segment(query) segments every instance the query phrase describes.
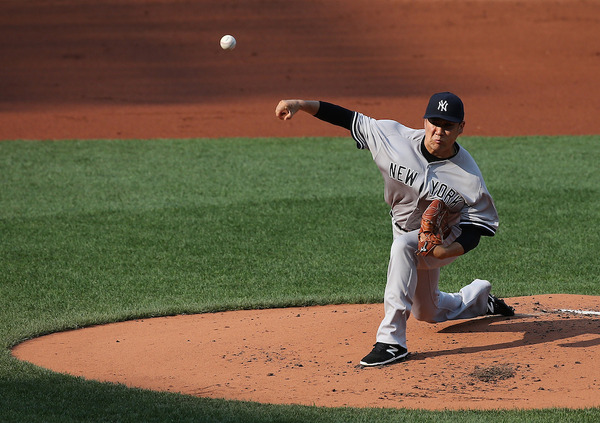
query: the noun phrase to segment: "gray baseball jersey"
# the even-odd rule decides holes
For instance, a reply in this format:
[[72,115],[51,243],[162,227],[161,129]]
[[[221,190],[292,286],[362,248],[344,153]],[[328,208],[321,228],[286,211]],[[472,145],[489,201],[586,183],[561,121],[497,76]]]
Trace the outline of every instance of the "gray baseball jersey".
[[394,224],[407,231],[419,229],[422,214],[433,199],[442,199],[450,208],[449,225],[473,225],[478,227],[484,235],[493,236],[498,228],[498,215],[493,201],[483,179],[479,168],[470,154],[460,146],[456,155],[451,158],[432,162],[428,162],[421,152],[421,143],[425,135],[425,129],[411,129],[393,120],[377,120],[356,112],[353,119],[351,133],[359,148],[369,150],[384,179],[384,198],[391,208],[391,214]]

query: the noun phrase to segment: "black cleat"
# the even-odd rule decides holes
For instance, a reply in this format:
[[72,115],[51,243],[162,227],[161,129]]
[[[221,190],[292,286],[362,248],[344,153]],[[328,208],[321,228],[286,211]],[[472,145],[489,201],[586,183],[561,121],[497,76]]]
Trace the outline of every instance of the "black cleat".
[[510,316],[514,316],[514,308],[507,305],[503,300],[498,298],[491,294],[489,294],[488,299],[488,306],[487,315],[497,315]]
[[392,363],[405,358],[408,354],[407,349],[397,344],[386,344],[377,342],[371,352],[360,361],[360,365],[367,366],[378,366]]

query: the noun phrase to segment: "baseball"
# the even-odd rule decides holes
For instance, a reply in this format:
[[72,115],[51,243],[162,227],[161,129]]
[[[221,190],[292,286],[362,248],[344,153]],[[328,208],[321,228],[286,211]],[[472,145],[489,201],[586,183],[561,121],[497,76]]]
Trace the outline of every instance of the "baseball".
[[227,50],[231,50],[235,48],[236,44],[236,39],[231,35],[225,35],[221,38],[220,43],[220,45],[222,49]]

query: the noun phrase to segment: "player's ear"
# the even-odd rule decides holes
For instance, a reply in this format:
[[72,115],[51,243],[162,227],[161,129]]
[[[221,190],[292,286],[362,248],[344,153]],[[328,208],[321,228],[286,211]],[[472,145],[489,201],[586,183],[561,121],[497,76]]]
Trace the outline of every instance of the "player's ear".
[[465,124],[465,121],[462,121],[459,126],[459,135],[463,133],[464,128]]

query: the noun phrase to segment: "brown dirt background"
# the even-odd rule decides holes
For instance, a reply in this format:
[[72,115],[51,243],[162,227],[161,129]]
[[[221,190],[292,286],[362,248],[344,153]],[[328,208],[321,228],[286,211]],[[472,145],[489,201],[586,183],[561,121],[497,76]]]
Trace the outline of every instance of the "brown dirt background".
[[[600,2],[592,0],[452,0],[395,1],[381,0],[310,0],[299,2],[264,0],[193,0],[54,1],[0,2],[0,139],[194,138],[244,136],[348,136],[345,131],[305,116],[283,123],[274,118],[274,107],[280,98],[302,97],[331,101],[379,118],[392,118],[420,128],[425,104],[431,93],[450,89],[466,101],[466,135],[505,136],[521,135],[598,134],[597,113],[600,108]],[[15,356],[54,370],[100,380],[203,396],[268,402],[337,406],[430,408],[520,408],[600,406],[598,353],[600,348],[598,317],[549,312],[561,308],[600,310],[598,297],[551,295],[511,299],[520,314],[512,318],[486,318],[432,325],[409,321],[409,361],[377,369],[359,369],[354,366],[370,347],[382,312],[382,305],[355,305],[178,316],[119,323],[46,336],[16,346]],[[221,51],[217,41],[227,32],[239,40],[235,51]],[[484,381],[470,374],[487,371],[496,376],[509,372],[512,378]]]
[[[419,0],[326,0],[283,1],[269,0],[135,0],[82,2],[74,0],[0,2],[0,139],[141,138],[188,137],[347,135],[346,131],[309,118],[282,123],[273,118],[275,105],[280,98],[314,98],[335,102],[375,117],[395,119],[420,128],[426,102],[432,92],[450,90],[461,96],[466,104],[466,135],[516,135],[597,134],[597,113],[600,108],[598,76],[600,68],[600,3],[595,0]],[[224,33],[235,34],[239,44],[234,51],[222,51],[218,43]]]

